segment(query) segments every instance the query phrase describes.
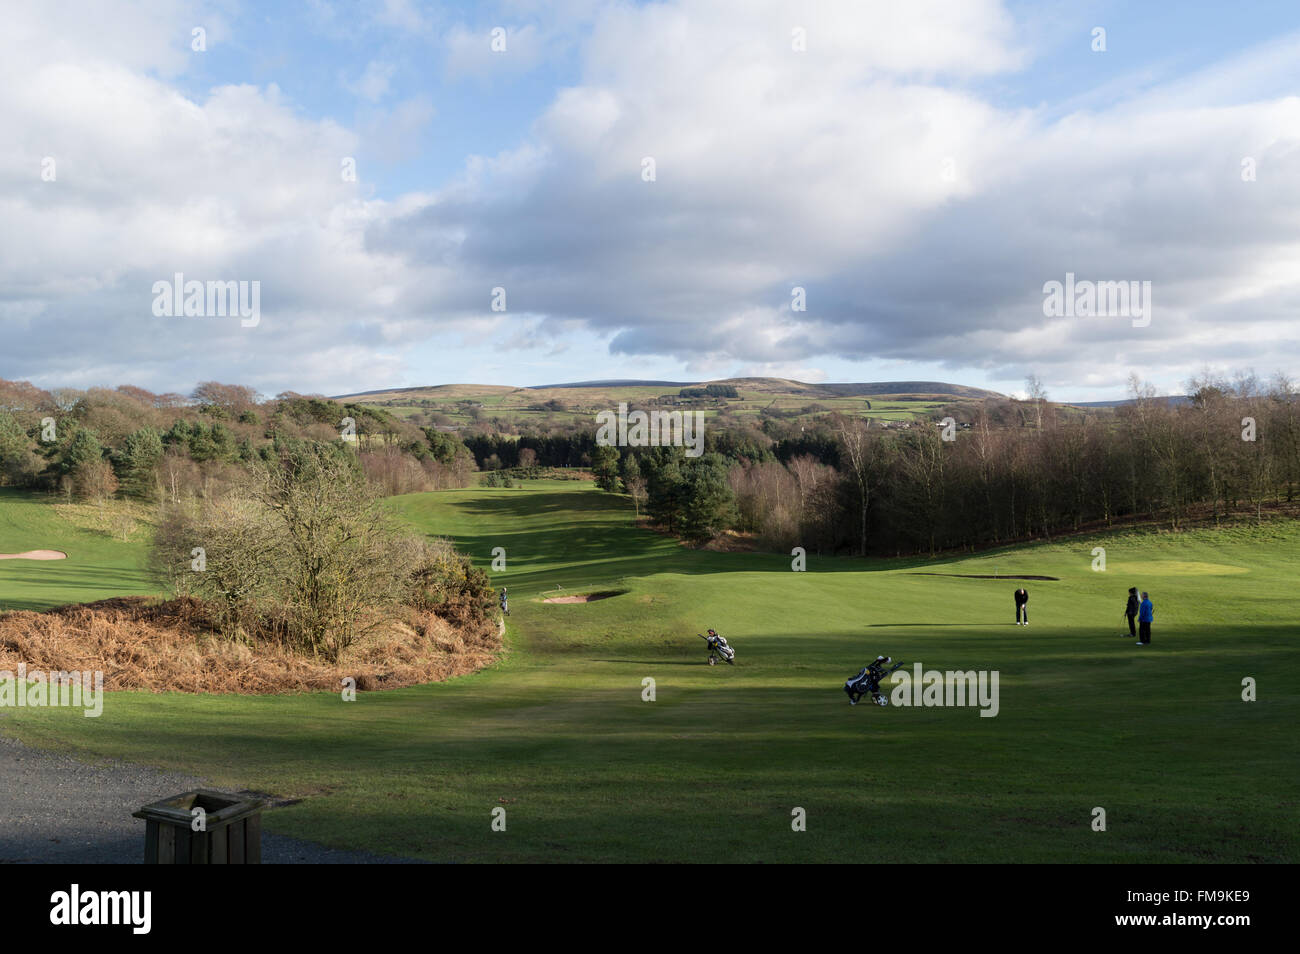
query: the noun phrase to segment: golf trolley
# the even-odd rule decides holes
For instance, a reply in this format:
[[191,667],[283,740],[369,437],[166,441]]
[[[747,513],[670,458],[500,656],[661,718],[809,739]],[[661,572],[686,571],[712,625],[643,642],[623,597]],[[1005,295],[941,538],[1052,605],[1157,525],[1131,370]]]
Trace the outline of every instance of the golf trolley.
[[707,660],[708,665],[713,666],[721,659],[730,665],[734,665],[735,651],[727,642],[725,638],[710,630],[709,635],[696,634],[707,641],[709,654]]
[[886,671],[881,665],[873,664],[861,670],[858,675],[847,681],[844,688],[850,699],[851,704],[856,705],[859,699],[864,695],[870,695],[872,703],[882,707],[888,707],[889,701],[886,694],[879,689],[880,682],[888,675],[902,667],[903,663],[899,662]]

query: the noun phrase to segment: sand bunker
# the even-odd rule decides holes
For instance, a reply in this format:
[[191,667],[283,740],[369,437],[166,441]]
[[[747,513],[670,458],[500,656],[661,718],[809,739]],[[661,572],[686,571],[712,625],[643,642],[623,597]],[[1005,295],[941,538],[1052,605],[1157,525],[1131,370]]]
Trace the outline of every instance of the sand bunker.
[[49,550],[33,550],[20,553],[12,554],[8,554],[0,553],[0,560],[9,559],[44,560],[61,560],[67,558],[67,554],[61,551]]
[[559,604],[586,603],[621,595],[621,591],[609,591],[604,592],[553,597],[542,600],[544,603]]

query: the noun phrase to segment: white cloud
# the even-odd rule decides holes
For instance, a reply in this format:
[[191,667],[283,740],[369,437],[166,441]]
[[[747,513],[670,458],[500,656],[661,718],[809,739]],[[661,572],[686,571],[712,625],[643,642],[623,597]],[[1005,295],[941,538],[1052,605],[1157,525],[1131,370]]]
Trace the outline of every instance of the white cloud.
[[414,33],[428,32],[434,26],[431,18],[412,0],[369,0],[368,4],[372,17],[376,23]]
[[[1300,293],[1294,224],[1300,211],[1300,99],[1271,96],[1294,37],[1195,77],[1071,111],[1009,109],[988,101],[968,81],[1012,76],[1027,64],[1026,38],[994,0],[884,4],[682,0],[648,5],[564,6],[547,29],[526,23],[508,36],[508,65],[493,61],[486,30],[461,25],[443,34],[455,76],[534,68],[589,24],[578,83],[561,91],[513,149],[467,160],[464,175],[441,188],[380,202],[339,174],[343,156],[409,157],[435,110],[425,94],[362,110],[355,128],[307,118],[273,86],[227,85],[187,98],[167,78],[185,69],[192,8],[168,3],[129,12],[114,26],[87,4],[65,30],[58,11],[19,7],[0,43],[0,215],[0,318],[8,330],[0,375],[142,383],[227,376],[269,389],[347,390],[355,374],[367,383],[408,376],[407,350],[439,334],[448,342],[492,339],[514,356],[561,354],[570,341],[608,340],[612,365],[665,357],[704,377],[751,369],[814,380],[827,360],[893,361],[964,370],[1120,387],[1131,368],[1177,375],[1215,355],[1258,366],[1300,365],[1300,344],[1290,325]],[[180,270],[194,277],[262,280],[264,323],[252,333],[202,321],[161,324],[149,314],[150,283]],[[1147,330],[1121,320],[1044,319],[1041,285],[1068,272],[1097,280],[1152,280],[1158,312]],[[351,86],[369,103],[393,96],[394,67],[376,55]],[[405,28],[432,28],[417,6],[393,3],[370,8],[376,19]],[[1206,82],[1219,75],[1240,95],[1201,105]],[[510,312],[488,312],[491,287],[508,288]],[[808,312],[790,312],[791,286],[807,288]],[[1240,181],[1240,158],[1256,157],[1258,181]],[[58,181],[40,181],[40,160],[57,159]],[[793,27],[807,29],[807,52],[791,49]],[[657,181],[641,180],[644,156],[655,157]]]
[[351,92],[370,102],[376,102],[388,94],[391,82],[396,70],[395,64],[375,60],[368,63],[364,71],[356,81],[344,80],[344,86]]
[[[954,368],[1051,366],[1064,377],[1106,362],[1121,383],[1131,367],[1174,367],[1173,354],[1202,347],[1188,330],[1215,300],[1247,297],[1262,316],[1297,285],[1290,224],[1300,204],[1296,100],[1284,99],[1194,109],[1163,85],[1112,108],[1055,117],[1046,110],[1003,110],[935,77],[981,75],[1024,63],[1005,19],[992,5],[959,4],[927,34],[898,19],[905,6],[827,5],[809,30],[809,53],[788,50],[789,13],[782,5],[686,3],[612,9],[594,25],[583,84],[563,91],[535,126],[530,149],[476,164],[472,175],[421,211],[388,226],[390,236],[437,226],[464,230],[457,263],[470,284],[504,272],[531,309],[578,318],[609,333],[614,354],[660,354],[688,362],[724,355],[752,365],[829,355],[945,363]],[[1073,323],[1043,318],[1041,285],[1069,270],[1099,280],[1153,280],[1158,309],[1153,327],[1139,332],[1129,322]],[[1249,150],[1267,157],[1268,183],[1242,184],[1237,162]],[[809,313],[776,319],[794,283],[809,288]],[[655,158],[657,181],[641,182],[641,157]],[[1248,88],[1244,56],[1229,71]],[[1295,345],[1270,357],[1295,363]],[[1242,312],[1217,321],[1252,321]]]
[[366,156],[388,161],[412,158],[418,155],[421,136],[436,114],[435,108],[426,97],[418,96],[402,101],[392,108],[364,111],[359,117],[360,132]]

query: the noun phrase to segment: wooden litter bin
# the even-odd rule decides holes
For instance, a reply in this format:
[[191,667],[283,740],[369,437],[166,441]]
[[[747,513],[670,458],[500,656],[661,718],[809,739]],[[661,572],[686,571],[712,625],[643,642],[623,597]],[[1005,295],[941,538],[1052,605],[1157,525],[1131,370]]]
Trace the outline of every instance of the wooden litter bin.
[[[259,864],[261,860],[261,813],[265,802],[211,790],[195,790],[152,803],[133,813],[133,817],[146,820],[145,853],[144,864]],[[203,810],[203,831],[194,831],[195,808]]]

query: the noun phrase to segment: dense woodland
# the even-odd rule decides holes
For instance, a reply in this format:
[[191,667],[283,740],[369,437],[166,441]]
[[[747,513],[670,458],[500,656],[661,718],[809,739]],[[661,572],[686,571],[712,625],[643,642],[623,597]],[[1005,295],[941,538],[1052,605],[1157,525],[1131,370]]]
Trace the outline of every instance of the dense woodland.
[[116,495],[175,503],[182,499],[219,497],[253,461],[279,459],[298,446],[346,442],[355,447],[363,472],[383,493],[392,494],[468,485],[476,468],[468,448],[460,441],[433,428],[421,429],[377,408],[285,392],[270,400],[260,400],[251,388],[206,382],[189,395],[156,394],[137,388],[42,391],[25,382],[0,381],[0,484],[40,488],[94,500]]
[[[1300,393],[1280,374],[1266,385],[1247,375],[1231,383],[1205,376],[1188,383],[1186,401],[1169,401],[1133,379],[1130,403],[1111,409],[1053,405],[1038,388],[1032,400],[964,400],[905,430],[834,412],[746,419],[723,413],[709,420],[703,457],[687,458],[682,449],[597,447],[594,424],[552,424],[528,434],[484,420],[455,433],[402,420],[382,408],[290,393],[263,400],[250,388],[207,382],[185,397],[133,388],[43,391],[25,382],[0,381],[0,482],[89,499],[128,497],[164,503],[222,498],[252,463],[280,460],[305,446],[350,445],[373,491],[387,495],[525,478],[547,468],[592,469],[602,489],[630,495],[639,514],[665,530],[696,542],[735,530],[772,549],[851,554],[921,553],[1061,534],[1136,518],[1155,518],[1177,529],[1189,519],[1262,514],[1267,507],[1294,502],[1300,490]],[[937,426],[943,416],[962,422],[955,432]]]
[[730,528],[755,535],[764,547],[784,550],[801,545],[811,552],[894,555],[986,546],[1025,538],[1046,537],[1137,518],[1162,520],[1176,530],[1193,517],[1217,520],[1229,515],[1262,517],[1265,507],[1295,502],[1300,490],[1300,392],[1282,375],[1265,386],[1251,376],[1229,383],[1206,376],[1189,383],[1187,401],[1162,398],[1135,379],[1131,382],[1132,402],[1116,408],[1085,409],[1055,406],[1042,395],[1028,402],[991,399],[938,412],[969,424],[946,439],[937,421],[899,431],[834,413],[803,423],[765,421],[761,427],[709,432],[704,456],[693,460],[672,447],[633,452],[599,448],[593,465],[601,487],[629,492],[654,522],[689,539],[704,540]]

